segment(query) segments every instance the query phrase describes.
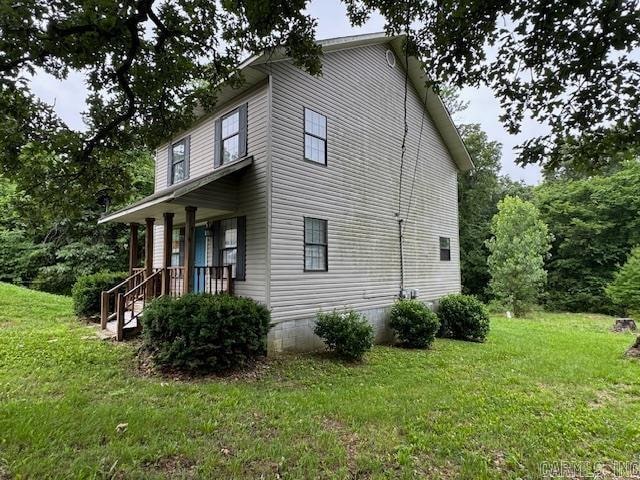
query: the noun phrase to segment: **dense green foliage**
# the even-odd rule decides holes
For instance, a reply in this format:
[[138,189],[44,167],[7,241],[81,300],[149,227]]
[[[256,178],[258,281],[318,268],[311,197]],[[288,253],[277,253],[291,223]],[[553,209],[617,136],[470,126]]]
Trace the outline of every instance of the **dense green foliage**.
[[[460,262],[463,292],[475,295],[485,300],[489,300],[491,293],[488,288],[490,277],[487,261],[489,251],[486,243],[491,237],[491,220],[497,212],[497,203],[507,195],[516,195],[525,198],[531,195],[531,188],[521,183],[512,181],[509,177],[500,175],[501,153],[501,144],[490,140],[478,124],[469,124],[458,127],[467,148],[474,161],[475,169],[459,175],[459,184]],[[444,99],[450,105],[451,95]]]
[[434,312],[422,302],[418,300],[407,299],[403,299],[396,302],[391,308],[389,325],[403,346],[410,348],[427,348],[431,345],[440,326],[438,318]]
[[553,235],[551,254],[546,263],[548,274],[548,291],[545,299],[550,309],[561,310],[613,313],[619,310],[604,293],[604,289],[612,280],[615,272],[626,260],[631,250],[640,240],[640,162],[634,161],[626,164],[617,172],[607,176],[594,176],[582,179],[564,180],[549,180],[535,190],[535,199],[542,217]]
[[[19,189],[59,207],[86,203],[87,197],[107,186],[116,178],[126,183],[126,152],[154,146],[192,123],[198,113],[211,111],[215,107],[219,84],[226,79],[236,85],[243,80],[237,74],[237,66],[247,52],[256,53],[281,47],[306,71],[316,74],[320,72],[319,47],[313,42],[315,22],[303,12],[307,1],[267,2],[255,0],[213,2],[198,0],[155,0],[118,2],[85,0],[24,0],[0,6],[0,113],[0,172],[16,182]],[[88,91],[84,116],[86,129],[74,129],[57,116],[53,109],[32,95],[28,74],[45,72],[58,79],[64,79],[72,72],[81,76]]]
[[511,134],[521,133],[522,123],[528,116],[550,127],[547,134],[524,141],[517,161],[522,164],[539,163],[549,171],[564,167],[589,171],[606,166],[630,150],[640,153],[640,66],[637,53],[640,48],[640,11],[635,0],[608,2],[597,0],[542,2],[531,0],[504,1],[472,0],[445,2],[434,0],[345,0],[352,23],[361,24],[372,12],[379,12],[386,21],[386,30],[390,33],[409,33],[411,45],[434,83],[445,82],[457,88],[485,84],[492,89],[502,108],[501,120]]
[[[104,205],[100,205],[99,198],[104,192],[92,192],[86,204],[77,204],[74,209],[59,211],[47,202],[40,202],[33,198],[19,194],[15,184],[0,177],[0,259],[0,280],[24,285],[52,293],[69,294],[78,277],[104,270],[111,271],[120,271],[127,268],[128,226],[117,224],[97,225],[98,218],[104,211]],[[126,164],[127,176],[111,180],[110,192],[119,191],[115,197],[126,203],[151,193],[153,188],[153,158],[147,152],[140,152],[139,156]]]
[[321,312],[317,314],[316,324],[313,332],[324,341],[328,349],[346,360],[351,361],[361,360],[366,352],[372,348],[374,339],[373,328],[363,316],[354,310],[350,310],[343,312],[334,311],[329,313]]
[[87,317],[99,314],[101,305],[101,292],[109,290],[127,278],[128,274],[124,272],[106,272],[104,271],[88,275],[80,276],[77,280],[72,289],[72,294],[74,309],[77,316]]
[[489,333],[490,323],[489,316],[485,305],[476,298],[472,296],[460,294],[453,294],[440,298],[438,305],[438,310],[437,314],[440,321],[440,336],[463,340],[478,341],[484,341]]
[[627,261],[615,275],[613,281],[606,287],[606,293],[613,303],[628,312],[636,316],[640,315],[640,247],[636,247],[631,253]]
[[251,299],[227,295],[189,294],[178,298],[160,297],[147,306],[142,317],[144,349],[149,352],[155,365],[162,369],[176,370],[194,373],[219,372],[246,366],[257,357],[265,355],[267,336],[270,326],[270,313],[267,308]]
[[509,196],[499,202],[498,211],[492,221],[492,238],[487,242],[490,252],[488,263],[491,275],[490,286],[498,301],[519,316],[524,315],[539,298],[539,294],[546,280],[546,272],[544,268],[544,260],[550,248],[548,228],[540,218],[539,212],[534,204],[516,197]]
[[229,378],[188,381],[147,375],[135,368],[138,342],[111,343],[97,339],[94,328],[74,320],[71,299],[0,284],[0,470],[6,479],[257,479],[261,478],[322,479],[370,478],[401,479],[540,479],[540,464],[552,458],[564,458],[590,466],[603,453],[620,464],[636,465],[638,451],[636,422],[640,414],[640,362],[621,359],[635,336],[610,332],[612,318],[596,315],[537,313],[530,318],[513,321],[500,316],[492,319],[488,343],[480,345],[437,338],[431,351],[375,346],[367,355],[367,362],[356,367],[316,355],[289,355],[273,358],[259,371]]

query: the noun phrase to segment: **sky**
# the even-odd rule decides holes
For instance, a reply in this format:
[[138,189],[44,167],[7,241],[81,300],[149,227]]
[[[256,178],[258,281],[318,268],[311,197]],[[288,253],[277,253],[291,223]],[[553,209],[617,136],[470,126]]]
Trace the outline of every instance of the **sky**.
[[[502,173],[508,175],[515,180],[521,180],[529,184],[537,184],[540,180],[540,172],[537,166],[519,167],[514,161],[517,155],[515,147],[525,139],[544,133],[544,127],[532,121],[525,121],[521,134],[515,136],[508,134],[499,121],[500,107],[490,90],[485,87],[480,89],[466,88],[461,93],[461,99],[468,102],[468,109],[455,115],[458,123],[479,123],[490,139],[500,142],[503,146]],[[32,79],[32,90],[43,100],[54,105],[57,112],[70,127],[78,129],[85,128],[80,114],[85,108],[86,91],[81,74],[71,73],[65,81],[60,81],[44,73],[40,73]],[[320,39],[383,31],[384,21],[380,15],[374,15],[363,27],[353,28],[347,19],[345,6],[338,0],[312,0],[307,12],[318,20],[317,37]]]

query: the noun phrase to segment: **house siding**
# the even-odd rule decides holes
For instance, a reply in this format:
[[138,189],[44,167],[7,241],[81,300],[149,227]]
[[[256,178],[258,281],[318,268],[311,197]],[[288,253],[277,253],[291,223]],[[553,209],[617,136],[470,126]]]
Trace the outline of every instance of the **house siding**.
[[[304,348],[298,338],[309,338],[310,321],[319,309],[327,310],[348,306],[363,311],[379,312],[393,303],[399,292],[400,278],[399,234],[397,221],[400,157],[403,128],[404,73],[398,60],[395,67],[389,67],[385,58],[386,46],[377,45],[339,51],[323,56],[323,77],[310,77],[286,61],[272,64],[272,158],[270,300],[273,322],[278,323],[290,322],[303,326],[299,334],[283,335],[277,348]],[[460,290],[457,194],[457,169],[431,119],[427,116],[424,123],[411,208],[406,226],[404,248],[406,289],[418,288],[422,300],[435,300],[442,295]],[[328,220],[328,272],[304,272],[303,217],[314,217]],[[415,91],[409,86],[407,119],[409,127],[403,177],[402,216],[406,214],[416,159],[423,106]],[[327,167],[303,160],[303,110],[305,106],[327,116]],[[451,262],[439,261],[439,236],[451,238]]]
[[[215,119],[244,103],[248,103],[248,154],[254,157],[253,164],[249,167],[236,179],[222,179],[189,195],[189,203],[195,206],[207,204],[214,206],[219,203],[221,208],[231,210],[233,214],[205,219],[212,220],[246,215],[246,280],[235,282],[236,295],[248,296],[266,304],[267,257],[267,159],[268,87],[266,83],[224,106],[218,111],[181,135],[175,137],[174,142],[185,136],[190,136],[190,169],[189,178],[195,178],[213,171]],[[168,143],[158,147],[156,154],[156,175],[155,188],[157,193],[167,187],[168,160],[167,155]],[[154,258],[154,267],[162,267],[162,243],[163,233],[162,218],[155,227]],[[208,250],[210,256],[212,250],[209,245]],[[181,204],[187,199],[180,199]]]

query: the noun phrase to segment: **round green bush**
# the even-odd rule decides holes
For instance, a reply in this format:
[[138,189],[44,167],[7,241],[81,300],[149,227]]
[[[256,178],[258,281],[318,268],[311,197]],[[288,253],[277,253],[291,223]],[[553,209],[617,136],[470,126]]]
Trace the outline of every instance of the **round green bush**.
[[161,369],[198,373],[219,372],[246,366],[255,358],[266,354],[267,335],[270,327],[270,313],[267,308],[251,299],[227,295],[189,294],[178,298],[162,297],[155,300],[146,308],[142,317],[143,349],[150,353],[153,363]]
[[438,315],[441,324],[440,335],[446,337],[463,340],[478,341],[484,341],[489,331],[490,322],[488,313],[485,305],[473,296],[458,294],[451,294],[440,299],[438,309]]
[[439,327],[439,322],[435,313],[423,303],[417,300],[404,299],[396,302],[391,309],[390,322],[390,327],[395,333],[403,346],[410,348],[426,348],[430,346],[434,339]]
[[101,303],[101,292],[109,290],[127,278],[127,274],[123,272],[100,272],[94,274],[82,276],[78,278],[72,289],[72,296],[74,308],[76,315],[86,317],[99,314]]
[[336,311],[329,313],[318,312],[314,333],[323,339],[329,350],[336,353],[339,356],[349,361],[356,361],[362,359],[365,353],[371,349],[373,345],[374,336],[373,329],[364,316],[352,310],[341,313]]

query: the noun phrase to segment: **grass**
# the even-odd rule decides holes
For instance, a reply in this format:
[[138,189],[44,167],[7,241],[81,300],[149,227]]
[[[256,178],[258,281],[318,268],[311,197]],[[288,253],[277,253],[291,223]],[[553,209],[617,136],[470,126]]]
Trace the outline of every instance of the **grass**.
[[633,336],[608,332],[612,318],[592,315],[538,313],[525,320],[492,319],[491,335],[485,344],[438,340],[428,352],[376,346],[362,365],[350,366],[316,355],[285,356],[271,361],[258,379],[203,380],[188,382],[137,374],[134,343],[116,344],[95,339],[95,328],[74,320],[69,299],[0,284],[0,478],[425,478],[538,478],[540,463],[557,461],[614,463],[637,460],[640,450],[640,363],[622,357]]

